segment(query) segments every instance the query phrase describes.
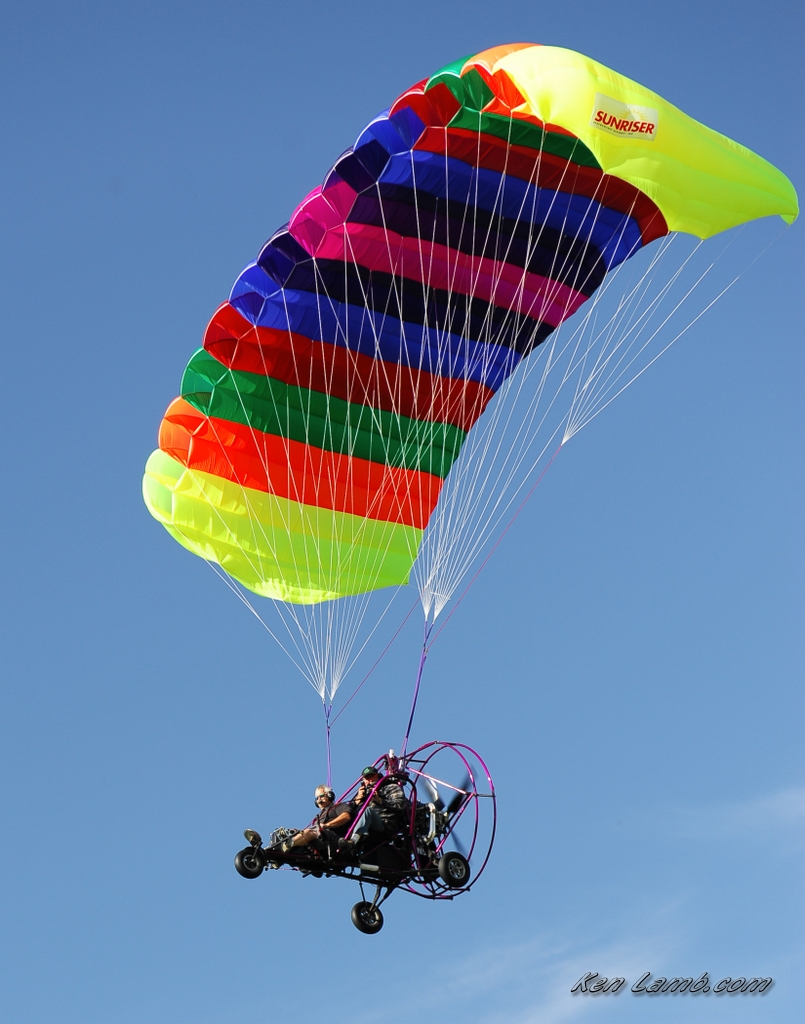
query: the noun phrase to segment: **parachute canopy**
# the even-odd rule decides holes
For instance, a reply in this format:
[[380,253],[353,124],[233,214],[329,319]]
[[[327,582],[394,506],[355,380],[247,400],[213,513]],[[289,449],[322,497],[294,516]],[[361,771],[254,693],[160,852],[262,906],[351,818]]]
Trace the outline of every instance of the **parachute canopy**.
[[754,218],[778,214],[790,223],[797,215],[797,197],[789,180],[761,157],[692,119],[651,91],[572,50],[518,43],[495,48],[447,66],[403,94],[366,129],[236,281],[228,301],[216,311],[160,427],[159,448],[148,460],[142,489],[149,510],[179,542],[260,595],[305,605],[407,582],[428,522],[467,433],[516,366],[594,293],[607,273],[652,241],[674,230],[704,238]]

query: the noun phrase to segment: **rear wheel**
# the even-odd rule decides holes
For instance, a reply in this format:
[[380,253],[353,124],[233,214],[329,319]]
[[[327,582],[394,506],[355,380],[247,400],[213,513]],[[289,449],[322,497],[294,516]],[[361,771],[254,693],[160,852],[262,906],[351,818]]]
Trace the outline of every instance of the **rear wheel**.
[[255,848],[250,846],[236,854],[234,862],[236,869],[241,876],[251,879],[259,877],[265,868],[266,864],[266,859],[264,851],[259,848]]
[[439,876],[450,888],[463,888],[468,884],[471,873],[469,863],[460,853],[451,852],[444,855],[438,863]]
[[358,902],[352,909],[351,914],[352,921],[357,929],[366,934],[374,934],[380,931],[383,926],[384,921],[382,913],[379,908],[366,901]]

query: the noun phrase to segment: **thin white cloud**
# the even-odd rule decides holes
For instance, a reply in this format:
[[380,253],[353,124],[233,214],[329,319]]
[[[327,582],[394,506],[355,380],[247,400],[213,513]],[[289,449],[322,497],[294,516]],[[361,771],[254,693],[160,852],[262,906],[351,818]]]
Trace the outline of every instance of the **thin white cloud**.
[[[627,939],[597,944],[558,938],[545,934],[523,941],[489,946],[467,958],[448,961],[442,955],[429,963],[435,973],[416,985],[405,999],[405,1006],[393,1010],[386,1001],[385,1012],[379,1014],[377,1006],[361,1020],[391,1024],[436,1011],[444,1020],[471,1020],[477,1024],[564,1024],[601,1010],[603,1000],[615,1010],[636,979],[653,965],[667,962],[675,944],[667,935],[676,929],[667,919],[654,921],[662,935]],[[591,970],[609,978],[622,977],[628,979],[619,993],[602,996],[572,995],[571,988],[580,977]],[[658,917],[674,916],[674,908],[664,908]],[[426,954],[421,967],[428,968],[429,962]],[[624,932],[633,930],[624,922]]]
[[[656,964],[664,958],[658,944],[628,941],[603,945],[557,957],[546,958],[541,962],[530,959],[530,970],[520,977],[519,984],[508,985],[501,1006],[483,1019],[484,1024],[563,1024],[570,1021],[581,1019],[593,1012],[600,1012],[602,1000],[606,1000],[608,1005],[622,999],[630,986],[644,971],[647,958]],[[571,994],[572,987],[583,975],[593,970],[606,978],[623,977],[627,979],[618,994],[601,996]]]

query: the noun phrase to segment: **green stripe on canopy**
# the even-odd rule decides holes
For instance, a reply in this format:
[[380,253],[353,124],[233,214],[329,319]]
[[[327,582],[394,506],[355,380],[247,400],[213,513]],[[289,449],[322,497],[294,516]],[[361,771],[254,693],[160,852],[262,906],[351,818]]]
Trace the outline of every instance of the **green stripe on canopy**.
[[289,384],[259,374],[230,370],[202,349],[194,354],[183,376],[181,392],[183,398],[206,415],[244,424],[264,432],[285,437],[324,449],[398,467],[422,471],[444,478],[455,460],[467,433],[450,424],[414,419]]
[[462,128],[498,137],[506,141],[511,145],[517,145],[533,149],[537,152],[547,152],[561,157],[579,165],[600,169],[600,165],[586,145],[578,139],[567,135],[547,131],[537,125],[521,119],[511,118],[488,112],[481,113],[462,107],[450,122],[450,128]]

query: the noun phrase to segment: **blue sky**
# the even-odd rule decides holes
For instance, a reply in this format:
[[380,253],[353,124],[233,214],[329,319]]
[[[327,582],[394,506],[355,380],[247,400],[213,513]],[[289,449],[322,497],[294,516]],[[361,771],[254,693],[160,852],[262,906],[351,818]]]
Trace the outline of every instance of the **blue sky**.
[[[731,292],[629,391],[567,446],[432,650],[414,738],[458,738],[482,751],[500,791],[500,836],[489,871],[469,896],[441,906],[395,896],[375,940],[350,925],[351,887],[283,873],[246,883],[231,867],[243,828],[305,823],[323,770],[322,729],[315,694],[203,563],[180,549],[149,517],[139,495],[142,468],[187,359],[234,278],[370,119],[407,86],[453,59],[504,41],[526,40],[573,47],[647,85],[697,118],[763,154],[801,186],[802,9],[792,2],[538,5],[516,2],[300,3],[289,5],[181,3],[7,5],[2,15],[4,406],[4,632],[1,1017],[12,1024],[227,1024],[257,1015],[315,1020],[323,1013],[393,1023],[436,1012],[443,1020],[550,1024],[567,1021],[792,1021],[801,1005],[805,775],[803,760],[802,227],[763,222],[741,233],[738,266],[772,243]],[[401,737],[417,658],[417,629],[412,623],[337,727],[336,785]],[[582,973],[696,975],[775,977],[765,996],[570,996]]]

